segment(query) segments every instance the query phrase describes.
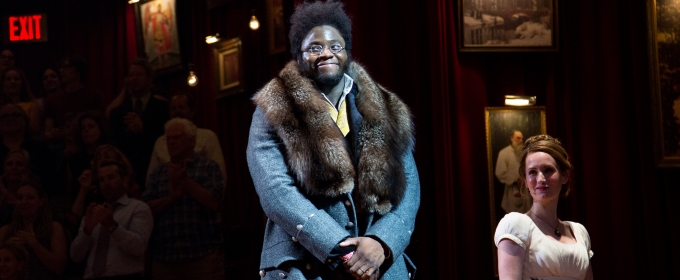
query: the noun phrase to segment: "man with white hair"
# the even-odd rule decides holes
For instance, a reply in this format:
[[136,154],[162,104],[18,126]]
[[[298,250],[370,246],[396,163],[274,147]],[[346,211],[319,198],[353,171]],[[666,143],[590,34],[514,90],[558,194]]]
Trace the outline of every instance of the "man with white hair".
[[511,144],[500,151],[497,161],[495,172],[495,174],[499,181],[505,185],[501,206],[507,213],[514,212],[526,213],[531,207],[531,200],[529,195],[522,195],[517,184],[519,177],[519,164],[520,156],[523,146],[523,135],[521,131],[517,130],[514,130],[510,138]]
[[[220,167],[223,178],[226,182],[226,168],[223,153],[217,135],[209,129],[197,128],[196,141],[194,151],[204,157],[214,160]],[[184,94],[177,94],[172,97],[170,101],[169,108],[170,118],[182,118],[191,120],[195,113],[194,97]],[[149,176],[155,168],[159,165],[170,161],[170,156],[168,153],[166,137],[163,135],[156,140],[150,162],[148,168],[147,176]]]
[[150,244],[153,254],[152,279],[224,279],[224,255],[220,249],[223,242],[219,224],[220,198],[224,183],[219,166],[212,160],[200,156],[194,152],[197,128],[191,121],[180,118],[173,118],[165,124],[165,132],[170,162],[158,166],[151,174],[143,198],[149,205],[154,215],[154,230]]

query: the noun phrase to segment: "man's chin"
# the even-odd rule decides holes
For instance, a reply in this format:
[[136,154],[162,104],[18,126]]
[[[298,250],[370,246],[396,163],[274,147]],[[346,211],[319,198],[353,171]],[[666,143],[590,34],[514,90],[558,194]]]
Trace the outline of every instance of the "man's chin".
[[334,86],[338,84],[342,79],[344,74],[340,73],[335,73],[337,74],[323,74],[318,76],[314,78],[315,83],[319,86]]

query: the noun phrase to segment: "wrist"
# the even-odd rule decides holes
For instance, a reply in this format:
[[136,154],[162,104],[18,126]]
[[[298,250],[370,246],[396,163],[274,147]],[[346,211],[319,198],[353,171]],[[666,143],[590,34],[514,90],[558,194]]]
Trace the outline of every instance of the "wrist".
[[109,233],[111,233],[117,229],[118,225],[115,221],[113,224],[114,225],[108,226],[107,230],[108,228]]
[[371,236],[368,237],[374,240],[380,244],[383,250],[383,254],[385,259],[387,259],[391,257],[392,255],[390,248],[381,240],[379,238]]

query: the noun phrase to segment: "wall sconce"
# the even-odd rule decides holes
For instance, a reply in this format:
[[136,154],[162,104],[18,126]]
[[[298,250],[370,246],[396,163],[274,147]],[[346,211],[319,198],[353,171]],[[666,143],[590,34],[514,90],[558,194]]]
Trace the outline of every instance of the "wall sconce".
[[531,106],[536,104],[536,96],[524,96],[510,95],[506,95],[505,98],[505,105],[514,106]]
[[134,4],[139,2],[141,0],[129,0],[128,3],[130,4]]
[[253,10],[250,12],[253,14],[250,20],[249,25],[250,29],[255,30],[259,29],[260,24],[255,15],[255,11]]
[[207,44],[212,44],[219,41],[220,40],[219,35],[219,33],[217,33],[214,35],[206,36],[206,40],[205,38]]
[[198,83],[198,79],[194,71],[193,72],[194,66],[194,64],[193,63],[189,63],[189,74],[187,80],[187,84],[191,87],[195,87]]

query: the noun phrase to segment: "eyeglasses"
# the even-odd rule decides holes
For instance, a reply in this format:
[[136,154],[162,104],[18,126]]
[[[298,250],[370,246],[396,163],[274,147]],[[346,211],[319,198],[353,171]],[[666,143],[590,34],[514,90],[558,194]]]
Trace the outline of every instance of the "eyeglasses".
[[[313,45],[308,48],[308,49],[303,51],[303,52],[307,52],[314,55],[319,55],[323,52],[326,47],[321,45]],[[345,49],[346,48],[339,44],[331,44],[331,45],[327,47],[331,53],[335,54]]]

